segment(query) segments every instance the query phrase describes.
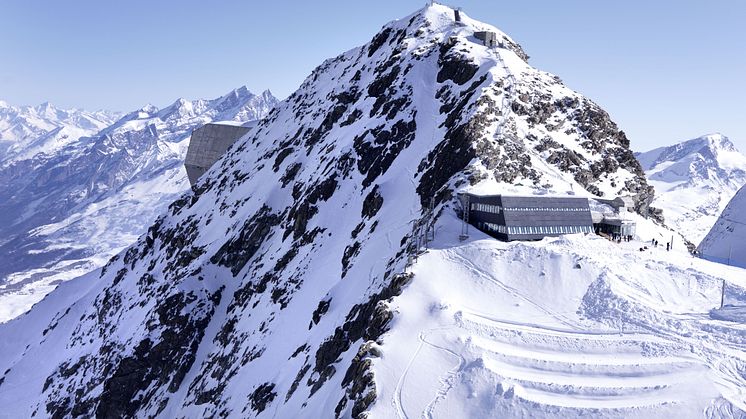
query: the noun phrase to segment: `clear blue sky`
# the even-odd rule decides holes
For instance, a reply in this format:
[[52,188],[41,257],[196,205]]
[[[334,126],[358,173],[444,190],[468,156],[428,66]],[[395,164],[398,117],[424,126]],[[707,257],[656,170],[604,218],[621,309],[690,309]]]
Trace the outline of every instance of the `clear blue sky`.
[[[281,99],[295,90],[309,72],[324,59],[366,42],[388,21],[404,16],[425,5],[425,1],[383,0],[365,2],[355,1],[183,1],[5,0],[0,3],[0,99],[15,104],[35,104],[48,101],[63,107],[100,108],[128,111],[149,103],[163,107],[178,98],[213,98],[243,84],[256,93],[268,88]],[[729,136],[746,153],[745,101],[746,97],[746,2],[733,0],[689,1],[493,1],[464,0],[450,4],[462,7],[471,17],[496,25],[520,43],[531,57],[530,64],[558,75],[569,85],[602,105],[628,134],[635,149],[642,150],[717,131]]]

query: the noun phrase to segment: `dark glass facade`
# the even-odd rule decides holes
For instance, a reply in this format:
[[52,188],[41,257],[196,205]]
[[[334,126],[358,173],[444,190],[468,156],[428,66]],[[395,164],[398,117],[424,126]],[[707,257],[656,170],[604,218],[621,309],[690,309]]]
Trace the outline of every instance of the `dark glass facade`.
[[587,198],[569,197],[485,195],[478,195],[468,194],[469,223],[485,233],[504,241],[519,240],[539,240],[545,237],[576,233],[593,233],[593,224],[589,204]]

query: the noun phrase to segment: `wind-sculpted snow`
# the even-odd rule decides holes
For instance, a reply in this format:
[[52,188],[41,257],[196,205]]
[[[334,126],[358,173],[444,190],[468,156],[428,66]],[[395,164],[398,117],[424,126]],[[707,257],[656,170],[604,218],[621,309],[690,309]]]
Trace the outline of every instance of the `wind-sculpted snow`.
[[85,136],[70,138],[66,144],[38,153],[40,140],[17,141],[17,156],[0,164],[0,210],[7,220],[0,229],[0,321],[5,321],[23,312],[60,282],[80,275],[103,265],[110,257],[135,241],[171,201],[189,188],[182,165],[191,131],[207,122],[225,120],[245,121],[258,119],[267,114],[276,101],[268,91],[257,97],[243,87],[217,99],[188,101],[181,99],[161,111],[149,105]]
[[746,401],[743,396],[746,337],[742,330],[743,310],[719,310],[723,282],[728,283],[725,292],[726,303],[743,305],[746,277],[743,270],[730,269],[694,258],[686,252],[668,252],[661,248],[640,252],[637,243],[615,244],[596,236],[575,235],[529,243],[501,243],[474,231],[468,242],[458,242],[459,224],[455,217],[444,221],[432,248],[412,267],[413,282],[393,304],[396,322],[372,363],[379,393],[371,412],[373,417],[584,417],[743,417]]
[[[138,241],[108,263],[97,278],[91,275],[72,281],[22,317],[0,327],[0,336],[13,336],[0,350],[0,401],[10,414],[47,416],[280,417],[358,417],[387,404],[391,385],[375,366],[389,345],[387,333],[399,327],[395,307],[409,283],[417,280],[413,231],[425,229],[424,210],[431,202],[440,226],[454,226],[454,194],[465,187],[531,193],[575,191],[578,195],[635,193],[639,212],[646,213],[652,195],[623,135],[598,106],[562,85],[557,78],[529,67],[521,47],[496,29],[462,15],[463,25],[455,24],[451,8],[434,5],[384,27],[369,43],[326,61],[204,175],[192,191],[181,195]],[[450,371],[429,411],[436,412],[443,399],[451,398],[459,370],[471,365],[458,363]],[[442,353],[452,363],[458,356],[435,337],[423,333],[417,343]],[[493,30],[506,48],[487,49],[473,37],[474,30]],[[390,353],[408,354],[406,347],[394,346]],[[79,300],[64,296],[79,291]]]

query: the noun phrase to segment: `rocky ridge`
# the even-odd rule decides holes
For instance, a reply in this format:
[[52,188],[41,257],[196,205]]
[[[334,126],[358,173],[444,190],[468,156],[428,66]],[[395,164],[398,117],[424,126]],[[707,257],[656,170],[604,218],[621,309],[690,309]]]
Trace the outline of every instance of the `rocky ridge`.
[[[389,304],[413,278],[404,272],[426,209],[432,201],[434,215],[453,210],[455,194],[466,187],[529,193],[572,193],[588,196],[635,195],[637,210],[647,215],[652,193],[624,135],[599,106],[564,86],[557,77],[528,66],[524,51],[505,34],[462,13],[462,23],[454,22],[454,10],[435,4],[387,25],[368,43],[324,62],[250,133],[241,139],[202,179],[194,189],[175,200],[141,238],[95,273],[63,285],[25,316],[0,327],[0,335],[23,334],[23,339],[0,349],[0,400],[11,412],[26,416],[247,416],[362,416],[377,399],[376,379],[369,367],[377,360],[391,322],[396,321]],[[505,48],[487,49],[473,36],[476,30],[494,31]],[[21,373],[45,355],[37,378],[30,381]]]

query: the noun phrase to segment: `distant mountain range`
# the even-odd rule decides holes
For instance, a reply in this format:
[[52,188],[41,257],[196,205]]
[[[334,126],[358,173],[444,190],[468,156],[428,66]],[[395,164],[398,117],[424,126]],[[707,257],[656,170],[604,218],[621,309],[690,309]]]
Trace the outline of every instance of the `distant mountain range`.
[[208,122],[227,120],[244,122],[263,118],[278,102],[268,91],[256,96],[243,87],[213,100],[178,100],[162,110],[149,105],[122,116],[108,112],[93,113],[77,110],[60,110],[49,104],[32,107],[0,106],[0,207],[6,221],[0,224],[0,322],[25,310],[59,282],[82,274],[102,265],[113,255],[133,242],[166,206],[190,187],[182,164],[192,130]]
[[696,245],[704,238],[732,197],[746,182],[746,157],[738,151],[728,138],[720,134],[709,134],[673,145],[635,154],[645,171],[649,183],[655,187],[656,193],[652,206],[662,208],[666,224],[674,228]]
[[30,158],[39,153],[51,154],[83,136],[89,136],[94,134],[115,122],[121,115],[117,113],[105,111],[92,112],[76,109],[59,109],[48,102],[34,107],[28,106],[14,107],[0,100],[0,166],[11,160],[20,160]]

